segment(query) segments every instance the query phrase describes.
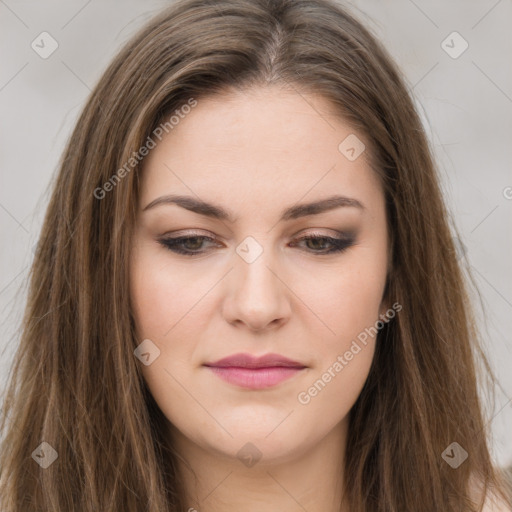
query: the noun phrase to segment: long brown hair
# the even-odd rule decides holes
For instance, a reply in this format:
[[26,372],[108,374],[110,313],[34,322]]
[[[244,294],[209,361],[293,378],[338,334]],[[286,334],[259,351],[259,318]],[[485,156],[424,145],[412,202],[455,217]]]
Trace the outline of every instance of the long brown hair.
[[[477,511],[488,489],[506,498],[503,482],[491,459],[478,387],[480,373],[495,383],[481,346],[450,224],[428,142],[403,77],[371,33],[333,0],[314,0],[179,0],[145,25],[115,57],[90,96],[63,154],[30,275],[30,288],[15,363],[3,407],[0,470],[0,503],[2,512],[55,511],[175,511],[187,509],[175,451],[165,436],[165,419],[145,385],[134,351],[137,344],[130,306],[128,264],[143,159],[137,157],[160,123],[189,103],[219,92],[274,84],[327,97],[341,117],[369,140],[373,168],[383,183],[392,242],[392,263],[385,294],[391,302],[399,302],[404,308],[380,333],[369,377],[351,413],[345,465],[347,499],[352,512],[407,511]],[[468,458],[455,470],[441,454],[455,441],[468,453]],[[59,457],[46,469],[36,462],[40,450]],[[482,486],[478,504],[472,500],[474,480]]]

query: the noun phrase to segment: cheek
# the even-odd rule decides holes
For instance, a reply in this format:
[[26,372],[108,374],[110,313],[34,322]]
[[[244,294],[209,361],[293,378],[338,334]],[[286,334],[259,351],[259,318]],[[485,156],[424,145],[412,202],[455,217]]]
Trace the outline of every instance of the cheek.
[[[330,357],[323,368],[311,376],[298,392],[296,397],[297,411],[306,421],[302,424],[302,428],[309,427],[312,434],[319,429],[317,421],[321,418],[321,428],[323,432],[328,432],[347,416],[358,398],[367,379],[375,351],[375,340],[371,340],[365,345],[359,343],[349,344],[345,351],[340,351]],[[351,353],[350,360],[346,357]]]
[[319,338],[315,339],[315,350],[317,364],[296,396],[299,406],[308,417],[322,417],[326,425],[333,426],[348,413],[357,399],[367,379],[375,351],[375,345],[380,324],[381,302],[386,280],[386,259],[376,250],[359,252],[346,259],[336,272],[326,271],[322,286],[309,282],[309,290],[315,290],[315,294],[310,293],[308,305],[319,315],[326,329],[320,323],[317,331],[325,333]]
[[[182,382],[190,378],[197,360],[197,352],[201,347],[200,342],[210,321],[212,308],[208,304],[209,297],[205,296],[217,278],[206,273],[201,279],[190,267],[190,263],[180,264],[170,262],[167,252],[146,246],[134,251],[131,264],[130,283],[131,303],[136,326],[137,344],[147,339],[154,343],[160,352],[158,357],[148,366],[142,365],[141,370],[151,391],[157,402],[168,400],[170,387],[175,390],[174,397],[180,396],[180,389],[174,389],[175,383],[173,376]],[[179,399],[186,400],[186,394]],[[162,409],[169,410],[169,405]]]
[[[151,248],[142,247],[132,253],[130,273],[130,289],[132,309],[136,326],[137,344],[146,339],[151,340],[158,348],[161,354],[149,365],[140,365],[143,377],[150,392],[168,420],[179,423],[189,416],[181,414],[184,406],[190,406],[188,395],[178,383],[186,381],[191,368],[189,367],[195,347],[194,340],[199,339],[199,328],[194,332],[196,324],[189,319],[197,310],[193,306],[204,293],[204,289],[188,274],[170,265],[163,254]],[[201,416],[200,411],[195,411],[197,422]]]
[[307,322],[313,339],[317,339],[318,353],[332,358],[333,353],[342,353],[350,347],[351,341],[357,338],[364,339],[368,328],[375,326],[381,312],[381,303],[386,280],[386,260],[375,253],[368,251],[367,255],[354,252],[335,268],[329,267],[304,272],[303,277],[295,281],[294,292],[303,299],[305,306],[301,313],[302,318],[308,318]]
[[315,349],[318,363],[296,395],[298,405],[308,417],[321,417],[325,428],[332,427],[348,414],[358,397],[367,379],[374,356],[376,340],[380,328],[384,324],[378,324],[382,296],[385,284],[386,270],[386,261],[370,256],[366,259],[362,257],[346,259],[346,265],[338,272],[330,274],[330,279],[322,288],[322,292],[311,298],[312,309],[321,312],[323,323],[329,326],[329,331],[323,329],[327,334],[316,340]]
[[[176,315],[172,308],[179,308],[180,301],[172,300],[176,295],[175,289],[182,286],[170,272],[161,271],[148,265],[139,264],[133,275],[131,290],[133,306],[139,337],[163,337],[167,331],[171,329],[173,320]],[[187,293],[180,289],[180,295]]]
[[207,289],[206,284],[178,266],[170,264],[165,255],[153,250],[141,250],[133,258],[131,266],[131,276],[130,285],[131,301],[139,338],[153,337],[157,340],[164,341],[171,338],[173,330],[178,323],[186,320],[186,316],[192,313]]

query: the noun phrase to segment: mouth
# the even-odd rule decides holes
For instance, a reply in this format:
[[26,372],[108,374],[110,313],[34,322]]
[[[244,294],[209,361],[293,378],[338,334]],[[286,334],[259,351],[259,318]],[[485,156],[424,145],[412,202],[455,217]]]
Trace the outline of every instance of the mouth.
[[278,354],[268,354],[261,357],[255,357],[249,354],[236,354],[212,363],[207,363],[203,365],[224,381],[237,386],[249,389],[262,389],[272,387],[298,374],[308,368],[303,364],[292,360]]
[[274,386],[290,378],[304,370],[306,368],[286,367],[282,366],[274,367],[247,368],[237,367],[221,367],[207,366],[212,372],[225,381],[231,384],[250,389],[262,389]]

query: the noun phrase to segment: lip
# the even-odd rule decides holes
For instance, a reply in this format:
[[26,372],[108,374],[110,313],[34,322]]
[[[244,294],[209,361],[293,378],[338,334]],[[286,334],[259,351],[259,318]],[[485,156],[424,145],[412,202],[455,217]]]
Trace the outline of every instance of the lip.
[[258,357],[245,353],[237,353],[214,362],[210,363],[205,363],[205,366],[224,368],[228,367],[251,368],[287,367],[302,368],[306,368],[303,364],[285,357],[278,354],[271,353]]
[[261,389],[274,386],[286,380],[299,373],[307,367],[301,363],[277,354],[267,354],[260,357],[239,353],[224,358],[212,363],[205,363],[204,366],[208,368],[220,378],[229,383],[242,387],[250,389]]

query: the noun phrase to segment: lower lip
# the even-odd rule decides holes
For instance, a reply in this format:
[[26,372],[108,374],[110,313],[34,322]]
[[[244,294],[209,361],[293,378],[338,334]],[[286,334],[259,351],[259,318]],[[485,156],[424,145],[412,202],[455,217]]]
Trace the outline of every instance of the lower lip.
[[230,367],[214,367],[208,366],[209,369],[226,382],[246,388],[251,389],[261,389],[274,386],[290,378],[306,368],[276,367],[254,368]]

